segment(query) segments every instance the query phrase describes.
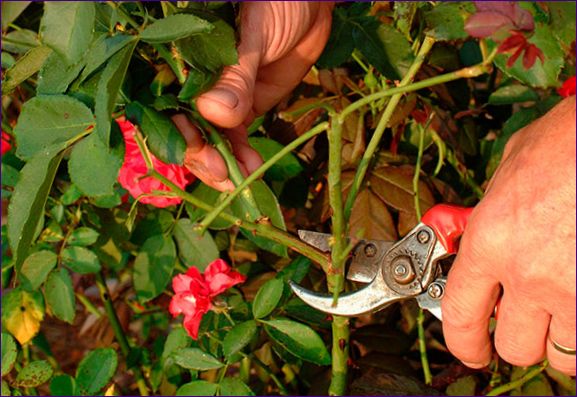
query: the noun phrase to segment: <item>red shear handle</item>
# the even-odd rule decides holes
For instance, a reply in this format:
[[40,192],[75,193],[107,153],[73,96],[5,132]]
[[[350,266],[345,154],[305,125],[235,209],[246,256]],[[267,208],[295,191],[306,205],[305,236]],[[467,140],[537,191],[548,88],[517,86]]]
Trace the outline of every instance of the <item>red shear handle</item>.
[[425,213],[421,221],[426,225],[432,228],[441,243],[449,254],[456,254],[457,248],[457,243],[459,238],[462,234],[467,224],[467,220],[474,207],[469,208],[446,204],[439,204],[434,206]]

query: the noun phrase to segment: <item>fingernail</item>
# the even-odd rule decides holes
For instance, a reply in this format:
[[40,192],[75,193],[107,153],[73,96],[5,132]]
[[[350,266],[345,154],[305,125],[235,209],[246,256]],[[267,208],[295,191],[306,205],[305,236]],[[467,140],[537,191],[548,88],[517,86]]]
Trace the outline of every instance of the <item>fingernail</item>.
[[238,105],[238,97],[232,92],[228,90],[220,88],[215,88],[204,95],[205,98],[218,102],[227,107],[233,109]]
[[477,363],[471,363],[463,361],[462,361],[464,365],[465,365],[470,368],[476,369],[480,369],[485,367],[489,364]]

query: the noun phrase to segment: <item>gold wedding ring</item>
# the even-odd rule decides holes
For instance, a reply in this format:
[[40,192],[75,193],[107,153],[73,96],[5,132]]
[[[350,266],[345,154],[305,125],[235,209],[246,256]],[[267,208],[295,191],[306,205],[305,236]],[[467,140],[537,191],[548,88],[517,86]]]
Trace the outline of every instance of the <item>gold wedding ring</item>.
[[576,350],[562,345],[556,342],[550,337],[548,339],[552,344],[555,349],[560,352],[568,355],[572,355],[575,356],[576,354]]

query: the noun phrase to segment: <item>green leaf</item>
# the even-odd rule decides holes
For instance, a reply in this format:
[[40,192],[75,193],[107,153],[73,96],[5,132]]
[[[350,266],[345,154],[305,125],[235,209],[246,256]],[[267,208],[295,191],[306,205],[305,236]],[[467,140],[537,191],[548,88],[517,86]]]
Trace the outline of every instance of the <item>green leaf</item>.
[[331,359],[323,341],[315,331],[306,325],[293,321],[285,319],[276,319],[268,321],[261,320],[265,325],[265,330],[270,337],[290,353],[304,360],[320,365],[330,365]]
[[371,17],[366,17],[365,23],[356,24],[353,28],[352,33],[355,45],[376,69],[390,79],[400,79],[410,65],[413,57],[411,46],[405,37],[392,26],[382,24],[377,20]]
[[207,370],[220,368],[224,366],[217,358],[197,348],[185,348],[177,351],[172,354],[172,358],[174,359],[175,363],[184,368],[194,370]]
[[330,35],[327,44],[317,62],[322,68],[333,68],[339,66],[348,60],[354,50],[355,44],[352,37],[352,32],[353,24],[350,23],[346,10],[340,7],[335,7],[333,13],[333,21]]
[[116,99],[124,81],[125,77],[132,55],[138,41],[133,41],[111,57],[103,71],[99,81],[95,101],[96,132],[107,148],[109,144],[111,124],[111,116],[116,104]]
[[127,106],[126,111],[129,118],[138,124],[146,137],[148,146],[151,152],[159,159],[165,163],[170,164],[170,163],[182,165],[184,160],[184,153],[186,149],[186,142],[174,124],[168,116],[158,112],[152,108],[143,106],[137,102],[132,102]]
[[73,271],[80,274],[87,274],[99,272],[101,268],[100,261],[94,252],[86,248],[77,246],[66,247],[62,252],[61,258],[64,265],[65,265]]
[[[553,396],[558,395],[553,390],[551,384],[545,375],[541,373],[524,383],[518,388],[511,391],[510,396]],[[511,376],[511,380],[514,381],[525,375],[526,373],[535,368],[535,366],[526,368],[520,367],[514,367]]]
[[176,250],[174,242],[172,238],[161,235],[155,235],[146,240],[135,260],[134,267],[134,284],[137,294],[138,299],[143,302],[149,301],[163,292],[170,279],[176,260]]
[[40,152],[45,152],[46,148],[54,144],[65,144],[83,134],[87,128],[94,123],[93,116],[89,108],[76,99],[63,95],[37,96],[24,103],[14,131],[17,143],[17,155],[27,161]]
[[291,280],[296,283],[300,283],[308,273],[312,262],[307,258],[303,256],[298,256],[287,266],[278,272],[276,277],[285,280],[285,282]]
[[38,46],[27,52],[23,57],[18,60],[16,64],[6,71],[2,84],[2,94],[5,95],[10,93],[21,83],[30,77],[38,71],[52,52],[52,50],[45,46]]
[[[537,59],[532,67],[527,71],[522,64],[522,57],[519,58],[511,68],[507,67],[506,63],[510,55],[508,54],[498,54],[495,58],[495,64],[507,75],[511,76],[529,86],[542,88],[555,87],[559,85],[558,77],[561,70],[564,65],[564,53],[549,26],[537,24],[535,28],[534,33],[528,40],[528,42],[534,44],[543,52],[544,58],[544,63]],[[498,45],[494,42],[487,39],[488,48],[490,52]]]
[[72,396],[77,395],[76,388],[76,382],[74,378],[69,375],[65,374],[63,375],[54,376],[50,384],[50,394],[53,396]]
[[192,36],[177,42],[176,45],[185,61],[194,66],[200,69],[207,69],[212,72],[217,72],[224,66],[238,64],[238,57],[236,49],[236,44],[235,33],[231,26],[222,20],[217,20],[212,22],[214,29],[207,33],[200,35]]
[[219,384],[219,395],[224,396],[251,396],[255,395],[253,391],[243,382],[237,378],[229,378],[222,379]]
[[491,93],[488,100],[488,103],[494,105],[507,105],[522,102],[535,101],[539,100],[539,95],[532,89],[523,85],[514,84],[502,87],[501,87]]
[[57,52],[52,52],[40,70],[38,77],[37,87],[36,91],[37,95],[59,94],[64,93],[75,78],[77,77],[84,66],[84,62],[83,60],[71,65],[67,65],[64,59]]
[[[274,164],[266,173],[266,177],[279,181],[285,181],[296,176],[302,172],[303,168],[296,157],[292,154],[289,153]],[[283,145],[269,138],[255,137],[249,137],[249,144],[260,154],[264,161],[267,161],[277,153],[283,149]]]
[[170,357],[172,353],[181,349],[189,346],[191,339],[188,335],[184,328],[174,328],[170,333],[167,338],[165,342],[164,347],[161,358],[167,365],[166,360]]
[[15,386],[20,387],[36,387],[44,383],[49,380],[53,373],[53,370],[51,366],[48,362],[49,361],[41,360],[31,362],[22,369],[18,374],[14,383]]
[[2,41],[2,49],[11,53],[20,54],[24,54],[30,50],[35,47],[40,46],[40,42],[38,37],[38,33],[27,29],[22,29],[18,30],[14,30],[10,32],[3,36]]
[[79,199],[82,197],[82,193],[75,184],[70,184],[66,189],[60,199],[63,205],[68,206],[74,203]]
[[21,13],[27,8],[31,1],[5,1],[1,3],[1,13],[2,17],[1,20],[1,24],[2,30],[6,30],[9,24],[16,20]]
[[169,109],[178,109],[179,105],[176,97],[172,94],[165,94],[167,95],[162,95],[155,98],[153,105],[152,105],[154,109],[160,112]]
[[189,71],[188,76],[178,95],[178,100],[185,102],[190,100],[196,97],[210,88],[215,82],[218,75],[206,72],[191,68]]
[[575,40],[576,32],[576,3],[571,1],[572,2],[548,2],[546,3],[550,13],[551,21],[551,29],[554,34],[560,41],[562,47],[570,48],[571,43]]
[[54,146],[37,154],[23,167],[20,173],[20,178],[13,192],[8,209],[8,224],[7,233],[12,251],[15,269],[19,271],[22,262],[26,257],[34,239],[39,222],[43,219],[44,207],[57,170],[63,155],[59,147]]
[[476,377],[470,375],[459,378],[454,382],[449,385],[446,390],[446,394],[449,396],[474,396],[476,395],[475,391],[477,382]]
[[190,219],[182,218],[177,221],[174,228],[173,234],[179,249],[179,256],[183,262],[187,267],[194,266],[198,268],[201,272],[213,261],[219,258],[219,251],[210,233],[206,232],[201,236],[195,231],[194,226]]
[[111,348],[100,348],[92,351],[81,361],[78,367],[76,375],[76,382],[78,391],[84,395],[97,395],[106,384],[110,381],[116,370],[117,366],[117,356],[115,351]]
[[[286,230],[284,220],[277,198],[267,185],[263,181],[259,180],[251,184],[250,188],[259,208],[260,212],[269,219],[272,225],[282,230]],[[285,257],[288,255],[286,246],[277,243],[260,236],[256,236],[251,233],[241,229],[242,233],[261,248],[280,256]],[[246,203],[242,200],[242,196],[232,201],[231,207],[233,214],[242,219],[247,219],[251,220],[251,208],[248,208]]]
[[2,332],[1,335],[1,373],[2,377],[10,372],[15,362],[17,355],[17,347],[13,337],[10,334]]
[[68,64],[73,64],[79,61],[88,48],[91,41],[94,27],[95,11],[93,2],[61,2],[51,1],[44,4],[45,11],[41,22],[40,31],[43,43],[52,48],[64,58]]
[[96,133],[92,133],[74,146],[70,155],[70,159],[68,163],[68,167],[71,180],[81,192],[90,197],[95,197],[111,195],[114,193],[114,186],[117,181],[118,175],[123,162],[123,146],[121,145],[114,149],[109,149],[102,139]]
[[184,38],[196,34],[207,33],[214,29],[213,25],[207,21],[190,14],[175,14],[158,20],[143,30],[140,36],[141,40],[151,43],[164,43]]
[[[197,198],[212,206],[216,206],[220,201],[219,199],[222,197],[222,193],[214,189],[203,183],[198,183],[191,192],[192,195]],[[185,206],[187,212],[192,222],[200,220],[203,216],[207,214],[207,211],[199,208],[194,208],[190,203],[186,203]],[[224,230],[233,226],[233,223],[218,218],[213,222],[211,223],[210,228],[216,230]],[[230,208],[228,208],[223,212],[231,214]]]
[[284,284],[283,279],[273,278],[261,286],[255,297],[252,308],[253,315],[256,320],[267,316],[276,308],[283,294]]
[[253,320],[249,320],[234,326],[225,336],[223,340],[223,351],[226,358],[229,359],[234,355],[240,351],[252,341],[257,334],[257,323]]
[[105,34],[103,34],[93,41],[86,55],[86,65],[80,77],[80,82],[85,80],[111,57],[131,42],[137,40],[138,37],[124,34],[116,34],[112,36]]
[[[11,396],[11,391],[6,381],[2,379],[1,384],[1,395],[4,396]],[[7,3],[5,2],[1,3],[3,4]]]
[[42,298],[42,294],[38,291],[32,292],[26,292],[19,288],[16,288],[2,296],[2,322],[4,329],[11,333],[22,346],[33,338],[39,332],[40,324],[44,317],[44,302]]
[[214,396],[218,388],[216,384],[201,380],[197,380],[185,384],[178,388],[175,395],[178,396]]
[[46,302],[52,313],[58,318],[71,324],[73,324],[75,316],[75,304],[76,304],[73,285],[68,270],[61,268],[50,273],[46,282],[44,293],[46,298]]
[[85,227],[78,227],[70,234],[67,240],[67,245],[78,246],[86,246],[94,244],[97,240],[100,234],[95,230],[91,228]]
[[427,34],[440,41],[454,40],[467,38],[469,36],[464,29],[464,23],[470,14],[476,11],[471,2],[440,2],[431,10],[425,13],[425,19],[428,29]]
[[22,284],[22,287],[30,291],[36,290],[43,284],[51,270],[56,266],[58,257],[53,251],[42,250],[33,253],[24,260],[21,270],[19,274],[19,279]]

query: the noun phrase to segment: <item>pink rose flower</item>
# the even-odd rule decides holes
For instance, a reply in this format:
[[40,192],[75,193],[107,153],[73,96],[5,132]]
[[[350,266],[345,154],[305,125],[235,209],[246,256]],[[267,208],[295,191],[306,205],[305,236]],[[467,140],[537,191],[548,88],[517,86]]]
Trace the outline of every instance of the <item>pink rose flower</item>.
[[[125,143],[125,151],[124,162],[120,170],[118,178],[119,183],[136,199],[143,194],[150,194],[156,191],[163,191],[170,192],[170,188],[163,184],[153,177],[143,177],[147,172],[147,167],[143,157],[134,138],[136,131],[135,126],[124,118],[120,118],[116,120],[122,132]],[[175,184],[182,189],[187,185],[194,181],[194,176],[186,167],[173,164],[165,164],[151,154],[152,160],[155,170],[170,180]],[[172,205],[179,204],[182,200],[177,197],[149,196],[140,197],[140,202],[162,208]]]
[[222,259],[217,259],[208,265],[203,276],[196,267],[190,267],[186,273],[175,276],[172,284],[175,295],[173,296],[169,306],[169,312],[175,317],[181,314],[185,315],[183,325],[189,335],[196,340],[198,337],[198,331],[202,318],[212,307],[212,299],[229,288],[245,281],[247,277],[234,270]]
[[568,97],[576,94],[576,78],[577,77],[573,76],[569,78],[563,83],[563,84],[561,88],[558,89],[558,93],[563,97]]
[[11,140],[11,136],[5,132],[3,130],[1,133],[1,154],[3,155],[7,152],[12,148]]

